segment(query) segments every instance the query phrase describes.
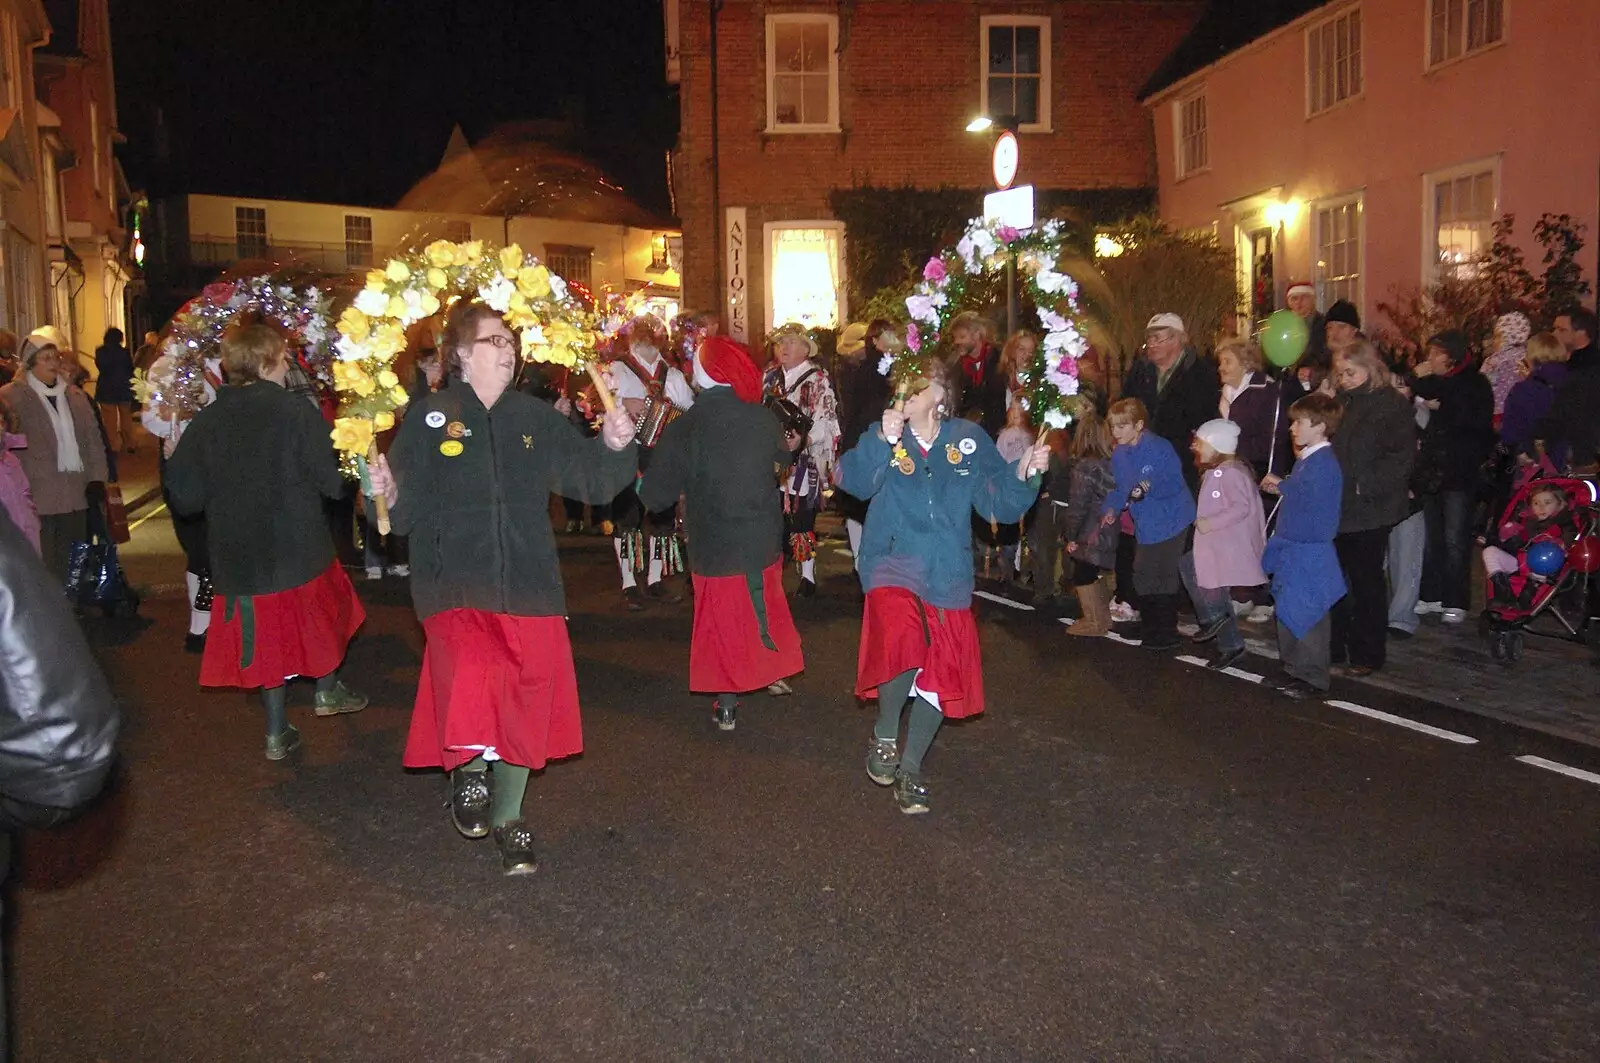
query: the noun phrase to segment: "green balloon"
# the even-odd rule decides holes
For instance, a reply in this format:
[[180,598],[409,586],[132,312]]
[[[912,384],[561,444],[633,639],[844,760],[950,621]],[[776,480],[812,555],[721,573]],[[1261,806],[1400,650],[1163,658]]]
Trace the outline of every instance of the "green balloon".
[[1259,334],[1259,341],[1268,360],[1275,366],[1286,367],[1294,364],[1301,356],[1309,343],[1309,330],[1306,321],[1293,311],[1281,308],[1267,318]]

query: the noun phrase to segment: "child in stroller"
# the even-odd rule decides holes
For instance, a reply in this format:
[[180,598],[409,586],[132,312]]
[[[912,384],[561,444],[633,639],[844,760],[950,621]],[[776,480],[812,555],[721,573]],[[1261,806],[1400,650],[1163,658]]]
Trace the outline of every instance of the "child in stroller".
[[[1570,636],[1576,637],[1584,622],[1582,602],[1587,565],[1575,566],[1572,556],[1576,543],[1596,530],[1595,486],[1579,479],[1540,479],[1524,484],[1512,497],[1496,529],[1482,539],[1483,563],[1488,583],[1484,621],[1493,657],[1506,664],[1521,657],[1521,633],[1531,619],[1547,610],[1553,613]],[[1559,545],[1564,559],[1559,573],[1542,576],[1529,568],[1528,551],[1541,542]],[[1558,593],[1577,590],[1581,612],[1575,627],[1552,602]]]

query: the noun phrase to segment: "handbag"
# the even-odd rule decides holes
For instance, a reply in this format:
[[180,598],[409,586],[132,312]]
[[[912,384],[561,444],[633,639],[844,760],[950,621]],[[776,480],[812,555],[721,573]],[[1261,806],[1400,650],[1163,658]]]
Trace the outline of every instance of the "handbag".
[[70,550],[66,591],[70,601],[80,607],[99,606],[107,611],[130,615],[137,611],[139,599],[128,585],[119,558],[115,544],[107,539],[96,538],[73,543]]
[[126,511],[119,482],[107,482],[104,489],[104,497],[107,515],[107,522],[109,537],[114,544],[124,544],[130,541],[131,537]]

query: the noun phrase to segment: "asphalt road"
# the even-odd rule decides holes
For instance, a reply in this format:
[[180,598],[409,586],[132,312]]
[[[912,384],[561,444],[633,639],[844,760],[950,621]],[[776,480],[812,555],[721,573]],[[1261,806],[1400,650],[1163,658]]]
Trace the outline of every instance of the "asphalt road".
[[809,666],[792,699],[749,698],[732,735],[711,727],[708,702],[686,694],[689,605],[621,612],[603,541],[563,540],[588,751],[535,777],[526,809],[542,841],[542,869],[532,878],[503,879],[491,841],[464,841],[449,824],[444,777],[399,768],[422,639],[400,582],[361,585],[373,616],[345,672],[375,703],[355,718],[312,719],[309,687],[291,696],[305,748],[282,765],[262,759],[259,711],[240,694],[198,691],[195,658],[180,654],[181,602],[147,602],[148,627],[94,627],[128,714],[124,775],[105,805],[67,829],[27,841],[12,906],[13,1024],[18,1060],[898,1060],[1534,1061],[1600,1059],[1600,964],[1596,958],[1599,785],[1514,760],[1527,753],[1593,771],[1584,751],[1368,688],[1335,686],[1334,697],[1445,730],[1454,740],[1322,703],[1290,703],[1248,682],[1107,640],[1068,640],[1050,619],[981,602],[989,713],[943,731],[928,761],[934,812],[906,818],[861,769],[873,712],[851,696],[859,613],[833,551],[822,598],[796,604]]

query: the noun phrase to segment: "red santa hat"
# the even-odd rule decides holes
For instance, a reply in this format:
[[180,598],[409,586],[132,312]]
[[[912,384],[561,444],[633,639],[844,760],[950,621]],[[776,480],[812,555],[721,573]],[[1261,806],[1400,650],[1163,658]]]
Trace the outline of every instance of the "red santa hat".
[[738,397],[746,402],[759,403],[762,397],[762,375],[746,349],[738,343],[726,337],[718,335],[704,339],[697,352],[695,360],[697,374],[703,372],[713,383],[731,386]]
[[1289,283],[1286,289],[1286,297],[1291,297],[1298,294],[1311,295],[1315,295],[1315,290],[1313,286],[1309,281],[1301,280],[1297,280]]

